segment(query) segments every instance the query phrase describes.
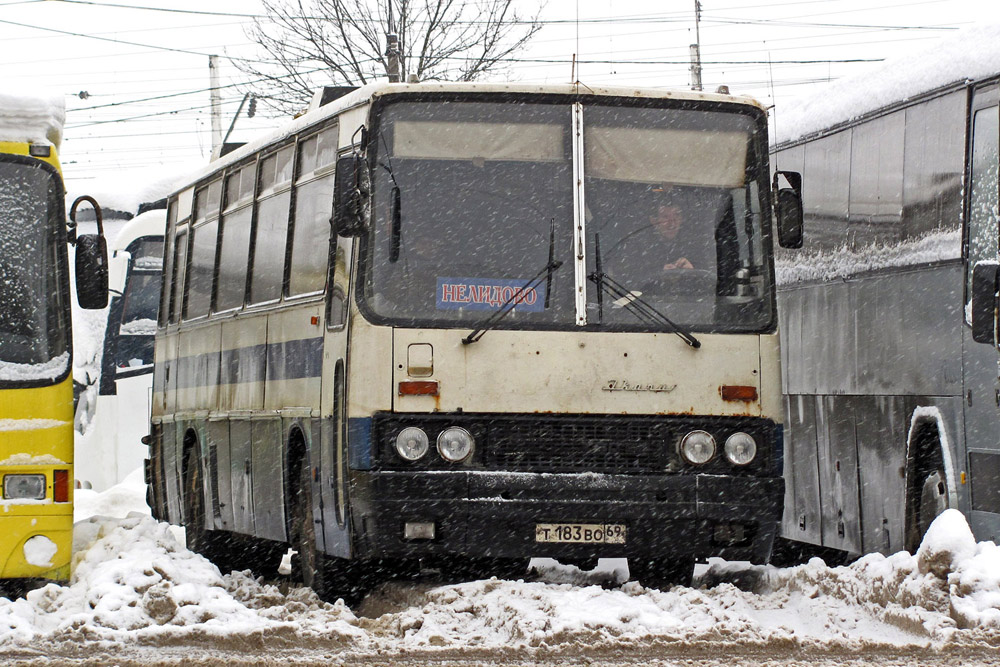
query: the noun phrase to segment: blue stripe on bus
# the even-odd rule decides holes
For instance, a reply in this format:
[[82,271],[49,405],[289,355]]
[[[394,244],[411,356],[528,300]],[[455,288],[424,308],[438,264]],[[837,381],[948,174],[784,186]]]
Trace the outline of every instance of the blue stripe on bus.
[[348,443],[349,467],[353,470],[372,470],[372,418],[367,416],[362,418],[348,418]]
[[[257,345],[177,358],[171,362],[172,373],[177,377],[174,389],[210,386],[217,384],[235,384],[315,378],[320,378],[322,371],[323,337]],[[156,376],[162,376],[163,371],[162,364],[158,364],[155,370]]]

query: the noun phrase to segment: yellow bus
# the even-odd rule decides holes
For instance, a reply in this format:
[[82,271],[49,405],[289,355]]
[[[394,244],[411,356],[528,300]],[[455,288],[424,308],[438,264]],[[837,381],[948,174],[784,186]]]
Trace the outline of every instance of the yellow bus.
[[80,306],[100,309],[107,303],[106,258],[101,233],[76,236],[73,223],[67,228],[64,201],[65,193],[57,154],[64,114],[60,102],[0,94],[0,488],[0,580],[67,580],[70,574],[73,516],[73,406],[69,278],[67,242],[75,243]]

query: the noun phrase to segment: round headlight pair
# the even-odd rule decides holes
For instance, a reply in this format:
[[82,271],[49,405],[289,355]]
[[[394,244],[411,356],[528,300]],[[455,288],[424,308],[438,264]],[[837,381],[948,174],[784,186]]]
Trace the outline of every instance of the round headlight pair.
[[[705,431],[696,430],[685,435],[681,442],[680,448],[681,454],[686,461],[695,465],[701,465],[707,463],[716,455],[716,442],[713,436]],[[754,439],[748,434],[741,432],[737,432],[728,437],[724,446],[725,457],[733,464],[741,466],[749,464],[755,457],[757,449]]]
[[[464,461],[472,454],[474,447],[474,437],[464,428],[452,426],[442,431],[437,438],[437,449],[442,458],[453,463]],[[429,448],[429,439],[425,432],[419,427],[406,427],[396,437],[395,446],[397,453],[404,459],[408,461],[416,461],[425,456]]]

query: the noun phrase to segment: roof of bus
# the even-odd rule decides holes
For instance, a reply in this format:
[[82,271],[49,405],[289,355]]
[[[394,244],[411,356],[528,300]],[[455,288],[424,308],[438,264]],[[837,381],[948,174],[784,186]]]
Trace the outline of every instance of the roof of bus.
[[58,148],[61,142],[65,115],[65,107],[62,97],[4,92],[0,92],[0,141],[50,144]]
[[884,61],[852,76],[838,79],[815,92],[778,105],[773,115],[775,124],[772,140],[778,146],[821,134],[867,116],[911,102],[922,95],[970,81],[990,78],[1000,73],[1000,22],[965,28],[920,50]]
[[117,234],[113,242],[109,244],[109,251],[127,248],[130,243],[136,239],[148,236],[163,236],[165,232],[166,218],[166,208],[160,208],[146,211],[134,217],[123,225]]
[[661,89],[626,87],[589,86],[582,84],[555,84],[537,85],[502,83],[456,82],[391,83],[382,82],[363,86],[318,108],[313,108],[277,130],[265,134],[191,174],[186,183],[192,184],[230,164],[237,162],[263,148],[350,108],[370,102],[376,98],[398,94],[429,93],[499,93],[537,95],[579,95],[599,97],[616,97],[724,102],[751,106],[766,112],[764,106],[754,98],[746,96],[672,89]]

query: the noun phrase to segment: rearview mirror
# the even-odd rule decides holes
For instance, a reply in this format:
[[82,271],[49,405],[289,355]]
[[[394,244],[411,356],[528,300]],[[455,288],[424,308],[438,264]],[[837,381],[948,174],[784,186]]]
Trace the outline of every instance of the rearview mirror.
[[370,211],[371,193],[371,179],[367,163],[360,153],[339,157],[336,167],[334,198],[334,213],[333,224],[337,234],[341,236],[359,236],[367,230],[367,223]]
[[793,189],[780,189],[778,193],[776,205],[776,216],[779,245],[784,248],[801,248],[803,244],[803,208],[801,197]]
[[[108,260],[106,242],[103,231],[103,220],[101,208],[95,199],[88,196],[81,196],[76,199],[72,205],[70,212],[71,229],[70,242],[75,244],[75,273],[78,304],[85,309],[104,309],[108,304]],[[98,234],[77,234],[78,224],[76,218],[76,213],[79,205],[85,201],[94,208]]]
[[998,301],[998,275],[1000,268],[996,262],[979,262],[974,266],[971,293],[971,315],[972,335],[975,342],[991,344],[996,342],[996,332]]
[[[802,190],[802,177],[798,172],[784,171],[776,171],[773,178],[772,191],[775,199],[774,206],[778,240],[780,246],[784,248],[801,248],[803,243],[803,207],[801,194]],[[779,177],[784,177],[791,187],[778,189]]]

